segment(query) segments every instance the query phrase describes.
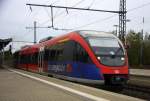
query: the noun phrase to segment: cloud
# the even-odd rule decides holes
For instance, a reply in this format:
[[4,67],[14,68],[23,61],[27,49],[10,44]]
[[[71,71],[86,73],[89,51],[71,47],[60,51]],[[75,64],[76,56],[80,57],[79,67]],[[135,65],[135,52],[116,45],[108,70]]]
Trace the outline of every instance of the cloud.
[[[36,7],[32,7],[32,13],[31,11],[29,7],[30,6],[26,6],[26,3],[47,4],[59,5],[64,6],[68,6],[70,7],[75,5],[75,7],[86,8],[100,9],[109,10],[119,10],[119,1],[121,0],[81,0],[69,0],[0,0],[0,37],[4,37],[6,38],[13,37],[16,39],[14,40],[32,41],[33,39],[33,30],[28,30],[24,28],[27,26],[32,27],[33,25],[33,21],[37,21],[37,25],[43,27],[51,26],[51,18],[50,8]],[[54,26],[55,26],[61,29],[62,28],[70,29],[74,28],[81,29],[89,29],[105,31],[110,31],[116,29],[112,26],[115,24],[118,24],[118,16],[114,17],[111,18],[112,14],[108,13],[94,12],[82,11],[72,10],[68,10],[68,14],[66,13],[66,9],[58,9],[54,8]],[[127,18],[131,20],[131,22],[127,23],[127,29],[134,29],[138,30],[141,29],[140,19],[141,21],[143,15],[145,18],[145,31],[146,31],[150,32],[148,21],[149,21],[150,13],[146,13],[149,12],[150,6],[146,7],[142,8],[130,13],[131,12],[127,13]],[[39,40],[42,38],[49,36],[55,36],[66,33],[68,31],[58,31],[50,29],[37,29],[37,39]],[[127,3],[127,9],[130,9],[138,6],[144,3],[148,3],[148,0],[128,0]],[[84,26],[85,27],[81,27],[79,26]],[[106,18],[111,17],[108,19]],[[91,23],[93,24],[88,24]]]

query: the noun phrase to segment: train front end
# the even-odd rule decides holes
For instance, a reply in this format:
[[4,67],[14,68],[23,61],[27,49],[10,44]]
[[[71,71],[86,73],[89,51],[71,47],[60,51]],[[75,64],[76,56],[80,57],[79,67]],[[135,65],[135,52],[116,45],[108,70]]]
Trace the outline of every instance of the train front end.
[[88,31],[84,31],[83,30],[82,35],[84,34],[84,36],[89,45],[95,56],[95,61],[94,59],[96,65],[100,70],[100,74],[103,75],[103,78],[106,85],[121,84],[125,84],[127,82],[128,78],[128,61],[127,54],[123,45],[121,42],[115,35],[106,33],[104,32]]

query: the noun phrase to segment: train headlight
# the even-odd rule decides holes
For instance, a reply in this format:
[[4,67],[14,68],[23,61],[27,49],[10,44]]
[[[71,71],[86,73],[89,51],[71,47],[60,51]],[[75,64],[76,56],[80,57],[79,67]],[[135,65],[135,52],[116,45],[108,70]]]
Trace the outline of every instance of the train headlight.
[[97,59],[100,60],[101,59],[98,55]]
[[121,57],[121,60],[124,61],[126,59],[123,57]]

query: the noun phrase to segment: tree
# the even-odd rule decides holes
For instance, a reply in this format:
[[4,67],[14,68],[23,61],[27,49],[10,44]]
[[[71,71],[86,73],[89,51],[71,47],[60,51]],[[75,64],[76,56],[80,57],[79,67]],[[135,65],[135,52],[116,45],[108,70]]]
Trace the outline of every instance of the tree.
[[139,65],[140,63],[140,50],[141,46],[140,43],[141,45],[141,40],[142,40],[140,36],[141,33],[140,32],[136,33],[135,31],[131,30],[130,29],[129,33],[128,33],[126,38],[127,42],[128,43],[130,48],[127,50],[128,54],[129,62],[130,65]]
[[150,40],[145,40],[143,44],[143,64],[146,65],[150,65],[150,52],[149,54],[150,50]]

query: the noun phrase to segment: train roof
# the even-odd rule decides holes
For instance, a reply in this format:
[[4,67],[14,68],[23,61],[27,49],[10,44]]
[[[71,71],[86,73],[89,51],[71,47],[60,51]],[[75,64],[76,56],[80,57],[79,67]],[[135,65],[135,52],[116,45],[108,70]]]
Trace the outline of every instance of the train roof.
[[74,31],[60,36],[52,38],[49,40],[39,43],[32,45],[28,47],[26,47],[22,49],[21,50],[21,54],[26,54],[27,52],[27,54],[31,53],[38,52],[40,47],[45,46],[46,46],[58,43],[59,42],[61,42],[73,39],[73,40],[77,40],[78,42],[78,36],[87,37],[93,36],[98,37],[114,37],[116,36],[107,32],[103,32],[91,30],[77,30],[79,31]]
[[90,30],[81,30],[76,32],[78,32],[78,33],[84,37],[93,37],[91,36],[100,37],[115,37],[115,35],[111,34],[113,33],[100,31]]
[[37,47],[34,46],[36,45],[29,45],[31,46],[27,47],[21,49],[19,54],[31,54],[37,52],[38,52],[39,48]]

